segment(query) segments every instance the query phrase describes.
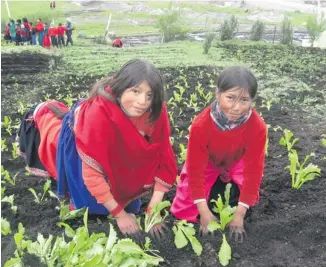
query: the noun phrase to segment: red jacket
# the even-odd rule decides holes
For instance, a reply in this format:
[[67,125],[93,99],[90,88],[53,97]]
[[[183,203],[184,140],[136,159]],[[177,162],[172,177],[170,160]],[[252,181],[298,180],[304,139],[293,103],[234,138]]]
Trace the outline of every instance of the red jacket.
[[236,128],[228,131],[223,131],[218,128],[210,116],[211,107],[208,107],[195,118],[192,124],[189,136],[187,155],[186,159],[189,182],[189,186],[190,194],[193,200],[206,198],[205,191],[205,178],[204,173],[209,161],[213,163],[216,167],[227,170],[236,162],[242,159],[244,164],[243,175],[243,182],[240,194],[239,201],[252,206],[256,201],[263,174],[265,153],[266,133],[266,124],[256,111],[253,109],[251,116],[248,121]]
[[66,30],[64,26],[59,26],[57,29],[57,34],[61,36],[62,35],[64,35],[65,31]]
[[116,39],[112,44],[112,47],[117,47],[121,48],[122,46],[122,41],[120,39]]
[[4,36],[6,36],[10,35],[10,26],[7,25],[5,28],[4,32]]
[[48,35],[51,37],[52,36],[56,36],[58,33],[58,29],[57,29],[54,27],[50,27],[48,31]]
[[24,26],[28,31],[29,32],[31,27],[29,23],[30,22],[24,22]]
[[42,22],[38,22],[40,23],[37,23],[36,27],[36,31],[39,32],[44,32],[44,26]]

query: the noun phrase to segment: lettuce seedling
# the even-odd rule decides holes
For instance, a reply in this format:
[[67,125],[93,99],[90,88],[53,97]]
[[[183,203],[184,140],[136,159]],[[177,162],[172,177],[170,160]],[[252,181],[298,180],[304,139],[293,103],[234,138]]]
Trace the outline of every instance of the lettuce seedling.
[[188,245],[188,240],[189,240],[193,250],[196,254],[198,256],[200,256],[202,252],[202,246],[198,240],[195,236],[196,232],[192,223],[188,223],[184,220],[180,220],[182,221],[179,221],[174,225],[172,229],[175,235],[174,243],[178,249],[182,248]]
[[8,148],[6,144],[6,139],[1,139],[1,152],[8,151]]
[[4,168],[2,164],[1,166],[1,174],[2,178],[13,186],[15,186],[16,179],[18,175],[21,172],[16,173],[13,177],[14,178],[11,178],[10,173],[6,170]]
[[36,192],[33,188],[29,188],[28,191],[29,191],[33,194],[34,198],[34,201],[37,203],[41,203],[43,200],[46,194],[49,190],[51,185],[51,180],[48,179],[45,183],[43,187],[43,193],[40,199]]
[[[144,227],[144,231],[147,233],[151,232],[150,231],[155,225],[164,223],[166,218],[168,215],[169,214],[166,208],[172,205],[171,204],[169,201],[163,201],[151,207],[151,210],[149,214],[147,213],[145,214]],[[164,214],[162,217],[161,213],[164,209]]]
[[3,120],[2,125],[5,129],[7,133],[11,136],[12,136],[12,127],[11,122],[12,124],[12,119],[10,117],[6,116],[4,116],[4,122]]
[[287,151],[290,152],[293,147],[298,140],[300,139],[296,138],[295,137],[292,141],[293,134],[290,130],[286,129],[284,129],[283,132],[284,132],[284,136],[281,137],[280,141],[280,145],[283,146],[287,147]]
[[11,229],[10,224],[7,220],[6,218],[2,218],[1,216],[1,234],[6,236],[7,235],[11,233]]
[[292,187],[296,189],[300,189],[302,185],[306,182],[310,180],[314,180],[317,177],[321,176],[321,170],[318,166],[311,163],[310,162],[307,166],[306,164],[310,157],[314,156],[313,152],[311,154],[306,156],[303,162],[303,163],[300,164],[297,152],[296,150],[291,150],[291,151],[288,156],[289,156],[290,164],[284,169],[289,169],[290,171],[291,176],[292,180]]
[[11,209],[15,215],[17,212],[17,206],[14,205],[14,194],[12,195],[3,197],[1,201],[1,202],[5,202],[10,204],[11,205]]
[[222,266],[228,265],[232,257],[232,251],[230,246],[228,243],[224,232],[228,223],[233,220],[233,215],[235,211],[236,207],[232,208],[229,204],[231,184],[229,182],[226,187],[224,194],[225,202],[223,202],[221,195],[218,195],[218,200],[211,200],[211,202],[215,203],[215,207],[213,209],[214,212],[219,213],[220,217],[220,222],[214,221],[208,224],[208,231],[213,232],[219,230],[222,234],[223,239],[218,255],[219,261]]

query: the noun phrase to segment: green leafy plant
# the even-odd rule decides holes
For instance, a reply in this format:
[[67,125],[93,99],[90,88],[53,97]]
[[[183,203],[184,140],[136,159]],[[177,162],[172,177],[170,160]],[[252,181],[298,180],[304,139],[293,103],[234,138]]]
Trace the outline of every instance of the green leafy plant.
[[21,172],[16,173],[13,177],[11,177],[9,171],[5,170],[3,165],[1,165],[1,174],[2,178],[13,186],[15,186],[16,182],[16,179],[18,175]]
[[23,105],[25,104],[21,101],[18,101],[17,103],[19,107],[18,108],[18,113],[22,115],[27,111],[27,107]]
[[[169,214],[166,208],[172,205],[171,204],[169,201],[164,201],[157,204],[152,207],[149,214],[147,213],[145,214],[144,225],[144,230],[146,233],[150,232],[150,231],[155,225],[164,223],[166,218],[168,215]],[[162,217],[161,212],[164,211],[164,215]]]
[[290,172],[292,180],[292,187],[296,189],[300,189],[303,184],[310,180],[314,180],[315,178],[320,176],[321,170],[318,166],[311,163],[310,162],[307,166],[306,164],[310,157],[314,156],[314,154],[307,155],[302,163],[299,162],[299,158],[296,150],[290,150],[288,157],[289,155],[290,164],[285,168],[290,170]]
[[7,220],[6,218],[2,218],[1,216],[1,234],[6,236],[7,235],[11,233],[11,229],[10,224]]
[[286,147],[288,152],[290,152],[293,147],[297,141],[300,139],[296,138],[292,139],[293,135],[293,134],[290,130],[286,129],[283,130],[284,136],[281,137],[280,141],[280,145]]
[[12,121],[10,117],[6,116],[4,116],[4,122],[3,120],[2,125],[5,129],[7,133],[11,136],[12,134],[12,124],[11,126]]
[[198,256],[200,256],[202,252],[202,246],[198,240],[195,236],[196,232],[192,223],[188,223],[184,220],[182,220],[176,222],[172,229],[175,235],[174,242],[177,248],[179,249],[184,247],[188,245],[189,241],[191,245],[193,250],[196,254]]
[[29,191],[33,194],[34,198],[34,201],[37,203],[41,203],[43,200],[46,194],[49,190],[51,185],[51,180],[48,179],[45,183],[43,187],[43,192],[41,197],[39,197],[35,190],[33,188],[29,188],[28,191]]
[[[324,139],[321,139],[321,141],[322,145],[326,147],[326,139],[322,138]],[[323,160],[326,160],[326,156],[325,157],[324,155]]]
[[233,217],[236,207],[232,208],[229,204],[231,184],[230,183],[226,185],[224,195],[225,202],[223,202],[221,195],[218,195],[218,200],[211,200],[215,205],[213,209],[214,212],[219,214],[220,222],[214,221],[208,224],[208,230],[211,232],[218,230],[222,233],[222,243],[218,255],[219,261],[222,266],[228,265],[232,257],[232,251],[230,246],[227,241],[225,234],[225,230],[228,223],[232,221],[234,217]]
[[19,151],[18,146],[14,141],[12,144],[13,151],[12,149],[12,155],[13,159],[19,158],[18,157],[18,149]]
[[1,201],[1,202],[8,203],[11,205],[11,209],[15,215],[17,212],[17,206],[14,205],[14,194],[12,195],[3,197]]
[[6,139],[1,139],[1,152],[8,151],[8,148],[6,144]]
[[183,144],[179,144],[180,152],[178,159],[178,163],[181,164],[183,164],[186,158],[186,156],[187,150]]

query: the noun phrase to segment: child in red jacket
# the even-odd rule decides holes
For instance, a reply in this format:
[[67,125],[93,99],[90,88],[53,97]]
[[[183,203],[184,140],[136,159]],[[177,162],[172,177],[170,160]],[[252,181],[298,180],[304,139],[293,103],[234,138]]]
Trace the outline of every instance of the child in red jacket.
[[51,23],[48,31],[48,34],[50,38],[52,46],[54,47],[58,47],[57,38],[57,32],[58,32],[57,28],[54,27],[54,23]]
[[195,222],[200,222],[202,231],[207,233],[207,225],[212,221],[217,220],[212,212],[211,199],[217,199],[219,193],[223,197],[227,182],[232,184],[229,205],[237,206],[233,219],[229,225],[231,231],[240,242],[243,238],[244,230],[244,218],[248,208],[254,205],[259,198],[258,194],[262,178],[264,166],[266,135],[266,125],[264,121],[252,106],[252,103],[257,91],[257,80],[251,71],[243,67],[232,67],[224,70],[220,75],[217,83],[216,100],[196,117],[192,123],[189,137],[186,161],[181,173],[176,194],[171,209],[172,214],[179,219]]
[[65,42],[64,38],[65,28],[66,27],[62,26],[62,23],[59,23],[59,25],[57,29],[57,34],[58,44],[61,49],[61,46],[65,46]]

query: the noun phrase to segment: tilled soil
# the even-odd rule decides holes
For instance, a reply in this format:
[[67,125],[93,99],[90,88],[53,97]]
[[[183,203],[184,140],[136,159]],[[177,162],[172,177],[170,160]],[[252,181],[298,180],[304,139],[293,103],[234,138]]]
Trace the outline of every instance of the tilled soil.
[[[321,145],[321,135],[326,133],[325,129],[306,119],[306,113],[295,110],[289,105],[284,113],[284,106],[273,104],[269,111],[265,108],[259,108],[259,98],[257,105],[265,120],[271,127],[269,134],[269,154],[266,160],[264,176],[261,188],[264,194],[246,222],[247,237],[242,244],[236,244],[233,240],[229,240],[233,253],[233,257],[229,266],[240,267],[259,267],[263,266],[278,267],[306,267],[326,266],[326,181],[325,177],[326,161],[321,158],[326,155],[326,148]],[[13,175],[20,171],[15,186],[6,185],[5,195],[15,194],[15,203],[18,207],[18,214],[13,215],[8,204],[1,204],[3,217],[7,218],[11,225],[13,233],[7,236],[3,236],[1,249],[2,253],[1,264],[13,256],[15,246],[13,235],[20,221],[26,229],[26,237],[35,240],[38,232],[46,235],[61,235],[64,231],[56,225],[58,221],[58,212],[55,208],[58,204],[54,199],[46,198],[42,204],[34,204],[32,195],[27,189],[33,187],[37,192],[41,192],[45,180],[35,177],[25,175],[24,162],[20,159],[12,160],[11,152],[2,152],[2,165]],[[153,242],[154,247],[158,249],[165,260],[162,266],[190,267],[195,266],[207,267],[212,266],[219,266],[217,254],[221,239],[221,235],[215,236],[198,237],[203,246],[203,254],[198,258],[189,246],[183,249],[176,249],[171,230],[161,242]],[[278,144],[283,132],[273,130],[277,125],[290,129],[299,140],[295,146],[301,158],[313,151],[316,156],[311,160],[322,169],[322,176],[306,184],[299,190],[292,189],[289,171],[284,169],[288,163],[287,152]],[[169,87],[167,91],[169,99],[176,88],[174,87],[180,80],[180,75],[186,77],[189,87],[184,94],[183,99],[189,99],[199,80],[206,92],[213,90],[209,86],[211,78],[216,78],[212,68],[202,67],[182,69],[162,69]],[[194,115],[199,113],[183,104],[177,108],[170,106],[169,111],[173,112],[174,122],[172,129],[172,135],[175,139],[174,150],[178,156],[180,143],[187,144],[186,133],[179,137],[179,130],[188,128]],[[88,225],[91,232],[108,232],[109,227],[107,218],[90,216]],[[10,115],[13,119],[19,117],[14,102],[10,101],[10,94],[4,94],[2,98],[2,105],[5,110],[5,115]],[[75,83],[81,85],[76,87],[75,94],[82,90],[87,90],[95,78],[85,77]],[[25,266],[42,266],[38,259],[32,256],[24,257]],[[15,92],[23,97],[28,94],[27,88],[34,89],[28,85],[15,87]],[[50,95],[57,95],[59,83],[56,79],[56,88],[48,82],[47,91]],[[2,128],[2,138],[7,138],[7,146],[11,148],[10,142],[14,140]],[[167,195],[167,199],[172,201],[176,189],[172,189]],[[170,231],[175,221],[170,215],[167,222]],[[81,226],[82,220],[69,222],[72,227]],[[14,85],[5,82],[4,86],[7,91]],[[142,213],[148,202],[147,197],[143,202]],[[39,101],[40,95],[36,94],[33,101]],[[52,191],[56,190],[55,182],[52,183]],[[199,73],[210,73],[210,77]],[[2,77],[2,81],[6,81],[6,77]],[[179,116],[179,108],[183,110]],[[64,75],[60,81],[65,81]]]

